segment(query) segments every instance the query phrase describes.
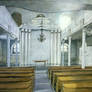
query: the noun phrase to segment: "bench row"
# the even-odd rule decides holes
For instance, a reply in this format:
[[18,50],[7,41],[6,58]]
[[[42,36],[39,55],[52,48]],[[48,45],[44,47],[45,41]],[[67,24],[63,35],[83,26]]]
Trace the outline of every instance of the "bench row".
[[59,67],[55,66],[57,67],[53,66],[55,67],[49,67],[48,72],[48,76],[51,81],[51,83],[56,92],[92,92],[92,67],[86,67],[86,69],[81,69],[81,67],[79,66],[63,67]]
[[8,68],[4,67],[6,68],[0,68],[0,92],[33,92],[34,84],[34,79],[35,73],[34,72],[34,68],[30,67],[16,67]]

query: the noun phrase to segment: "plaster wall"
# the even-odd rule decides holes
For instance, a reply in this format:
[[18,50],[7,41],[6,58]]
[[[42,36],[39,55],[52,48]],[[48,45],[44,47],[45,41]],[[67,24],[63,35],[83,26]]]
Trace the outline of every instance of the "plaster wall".
[[5,54],[7,53],[6,50],[7,52],[6,41],[4,40],[0,40],[0,66],[6,66],[6,59],[7,55]]
[[[6,29],[4,30],[14,35],[14,37],[19,37],[19,30],[16,24],[12,18],[11,15],[5,6],[0,6],[0,27],[3,27],[1,28]],[[10,26],[10,30],[9,28]]]
[[30,58],[31,56],[31,60],[30,64],[34,65],[36,63],[33,61],[38,60],[47,60],[49,65],[50,62],[50,32],[48,31],[44,31],[44,34],[46,38],[46,40],[42,42],[41,43],[38,39],[40,35],[40,31],[36,32],[38,31],[32,31],[31,40],[31,54]]
[[[88,46],[87,48],[86,46],[85,57],[85,62],[86,66],[92,66],[92,46]],[[80,47],[79,60],[80,60],[80,64],[82,64],[82,49]]]
[[[91,66],[92,64],[92,37],[90,36],[91,37],[87,37],[86,41],[87,45],[85,53],[85,58],[86,66]],[[79,51],[79,64],[83,63],[82,62],[82,58],[81,47],[81,43],[79,47],[80,48]]]

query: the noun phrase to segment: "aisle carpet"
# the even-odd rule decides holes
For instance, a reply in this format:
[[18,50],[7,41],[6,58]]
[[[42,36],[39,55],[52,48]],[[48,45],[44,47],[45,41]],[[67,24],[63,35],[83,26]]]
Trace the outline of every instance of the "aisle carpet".
[[35,87],[34,92],[54,92],[54,91],[51,86],[50,82],[48,78],[47,70],[36,70],[36,74],[35,77],[36,75],[35,80]]

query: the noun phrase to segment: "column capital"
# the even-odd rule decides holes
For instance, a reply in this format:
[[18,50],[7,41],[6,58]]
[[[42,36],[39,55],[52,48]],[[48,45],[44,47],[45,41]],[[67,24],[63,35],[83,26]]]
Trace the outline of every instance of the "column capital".
[[20,31],[23,32],[24,32],[24,28],[21,28]]
[[57,29],[57,32],[61,33],[61,30],[59,29]]
[[33,31],[31,29],[27,29],[29,34],[30,33]]
[[68,38],[68,42],[69,40],[71,43],[72,37],[70,35]]
[[81,30],[84,32],[86,32],[88,28],[86,27],[85,27]]
[[72,38],[70,35],[68,38]]
[[61,42],[63,45],[65,42],[65,40],[63,38]]
[[51,33],[55,32],[55,30],[51,30]]

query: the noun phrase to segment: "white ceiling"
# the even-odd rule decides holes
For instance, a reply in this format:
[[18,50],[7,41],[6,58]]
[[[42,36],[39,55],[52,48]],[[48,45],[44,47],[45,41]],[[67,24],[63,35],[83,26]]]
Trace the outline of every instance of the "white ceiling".
[[0,0],[0,5],[6,5],[8,7],[18,7],[34,11],[43,12],[57,12],[68,11],[72,11],[84,9],[92,9],[91,3],[92,5],[92,0]]

